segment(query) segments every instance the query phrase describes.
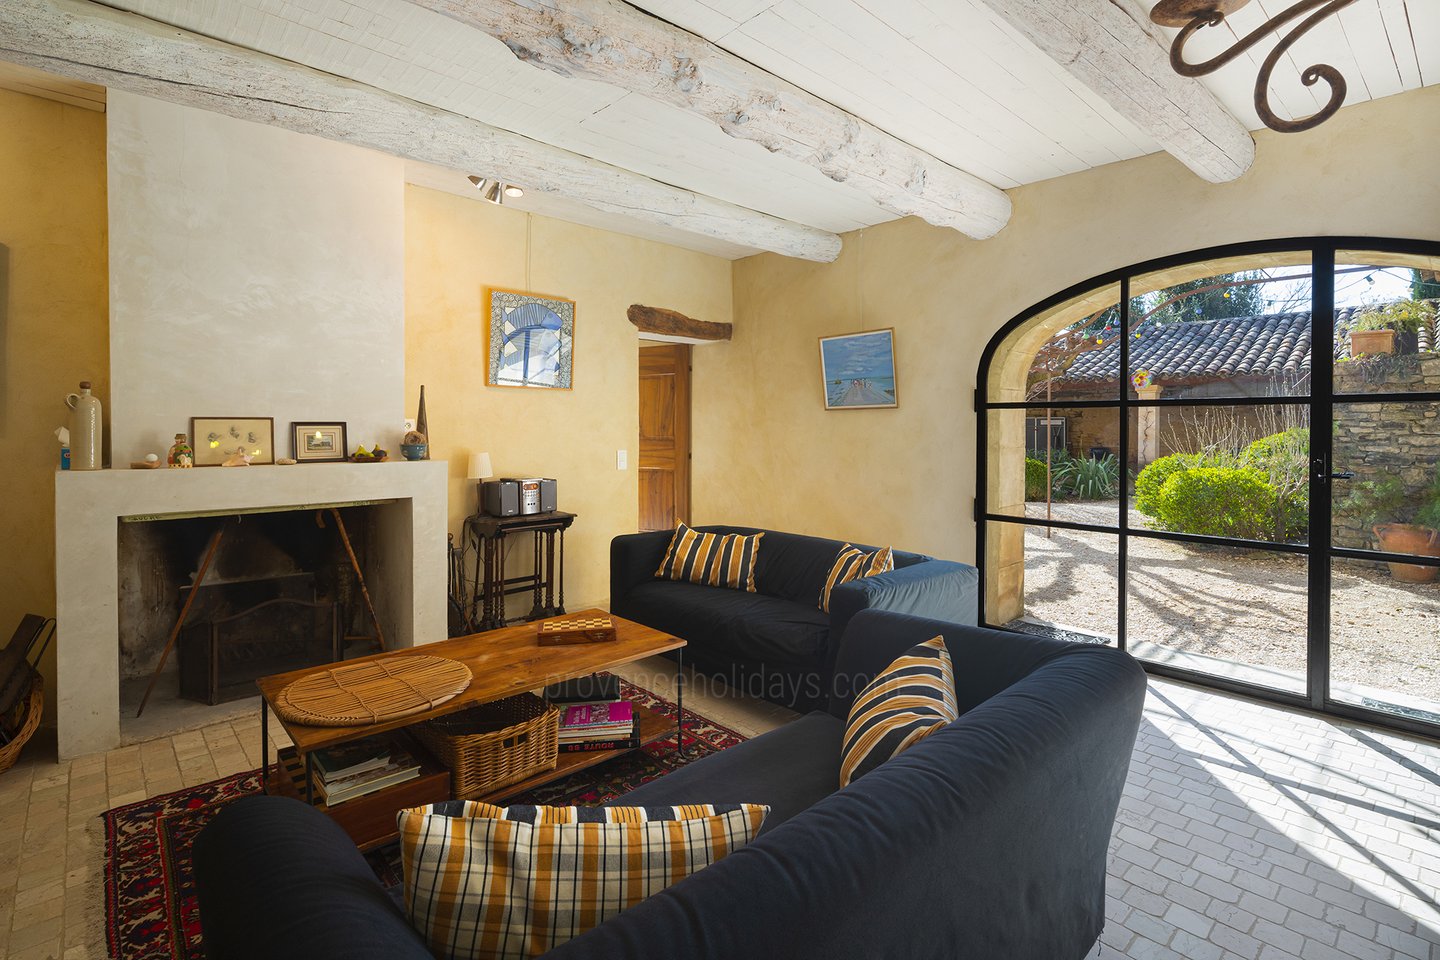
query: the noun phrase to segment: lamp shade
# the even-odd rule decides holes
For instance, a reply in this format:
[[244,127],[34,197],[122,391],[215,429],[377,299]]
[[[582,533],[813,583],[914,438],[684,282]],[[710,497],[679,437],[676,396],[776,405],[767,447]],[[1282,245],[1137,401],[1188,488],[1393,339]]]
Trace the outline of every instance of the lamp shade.
[[488,452],[480,453],[472,453],[469,458],[467,475],[467,479],[479,480],[494,476]]

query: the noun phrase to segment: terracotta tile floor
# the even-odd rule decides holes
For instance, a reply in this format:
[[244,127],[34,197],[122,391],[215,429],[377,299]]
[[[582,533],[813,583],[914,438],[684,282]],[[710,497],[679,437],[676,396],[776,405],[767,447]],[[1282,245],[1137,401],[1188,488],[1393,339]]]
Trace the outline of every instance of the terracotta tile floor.
[[[1440,959],[1440,745],[1279,710],[1177,684],[1154,681],[1111,848],[1108,914],[1100,957],[1271,960],[1353,958]],[[0,779],[0,955],[15,960],[103,957],[100,812],[111,807],[259,766],[259,715],[60,763],[36,749]],[[686,690],[686,705],[749,736],[757,735],[794,717],[787,710],[690,683]],[[646,661],[620,671],[664,696],[673,696],[673,674],[667,664]]]

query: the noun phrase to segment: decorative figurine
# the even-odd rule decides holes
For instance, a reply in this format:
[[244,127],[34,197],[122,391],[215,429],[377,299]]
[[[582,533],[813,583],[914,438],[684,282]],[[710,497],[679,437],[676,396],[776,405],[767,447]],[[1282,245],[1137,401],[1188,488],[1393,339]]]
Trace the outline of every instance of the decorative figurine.
[[191,468],[195,465],[193,451],[189,444],[187,434],[178,432],[174,437],[174,442],[167,456],[167,463],[169,468]]

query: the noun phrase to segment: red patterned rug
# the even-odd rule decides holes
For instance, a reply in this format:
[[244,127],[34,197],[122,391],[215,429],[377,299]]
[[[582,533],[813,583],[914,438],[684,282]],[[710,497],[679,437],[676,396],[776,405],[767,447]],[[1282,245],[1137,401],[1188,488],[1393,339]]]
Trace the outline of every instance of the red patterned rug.
[[[204,954],[191,872],[190,849],[194,837],[226,803],[260,790],[260,771],[255,770],[107,811],[103,816],[106,836],[104,873],[107,947],[114,960],[203,960]],[[513,799],[516,803],[561,805],[603,803],[699,758],[742,742],[745,737],[687,709],[684,729],[685,755],[678,754],[673,736]],[[622,696],[674,718],[676,705],[643,688],[622,681]],[[368,856],[379,877],[388,885],[398,881],[394,848],[383,848]]]

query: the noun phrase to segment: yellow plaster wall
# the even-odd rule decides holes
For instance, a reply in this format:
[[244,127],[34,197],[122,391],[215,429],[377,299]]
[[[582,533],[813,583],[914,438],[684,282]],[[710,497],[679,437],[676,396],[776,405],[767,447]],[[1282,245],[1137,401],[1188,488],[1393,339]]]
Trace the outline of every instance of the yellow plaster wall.
[[[0,643],[7,641],[22,615],[28,612],[54,614],[54,479],[59,447],[51,431],[69,421],[62,397],[88,378],[108,410],[108,320],[107,297],[105,116],[101,113],[5,90],[0,92],[0,242],[8,254],[8,268],[0,262],[0,378],[0,490],[5,532],[0,565]],[[54,646],[41,664],[50,692],[54,689]],[[46,723],[53,723],[53,695],[47,698]]]
[[[996,330],[1019,312],[1066,287],[1109,270],[1168,254],[1244,240],[1324,234],[1440,238],[1440,178],[1436,178],[1436,131],[1440,129],[1440,88],[1433,87],[1350,107],[1314,131],[1298,135],[1258,133],[1255,166],[1237,182],[1217,186],[1201,180],[1168,155],[1158,154],[1016,189],[1013,220],[997,237],[982,242],[909,218],[847,235],[840,260],[826,266],[765,254],[737,262],[734,274],[735,340],[695,353],[695,435],[694,518],[699,523],[734,522],[895,546],[974,561],[974,392],[980,353]],[[899,410],[823,410],[817,337],[894,326]]]
[[[475,483],[464,480],[469,453],[488,451],[497,476],[542,475],[558,479],[559,508],[579,515],[566,538],[566,598],[568,609],[608,603],[610,538],[637,529],[638,338],[625,313],[632,303],[666,307],[699,319],[731,321],[731,262],[720,258],[537,216],[528,219],[530,235],[527,272],[527,214],[414,185],[406,187],[406,410],[413,416],[421,384],[425,385],[433,458],[449,460],[451,531],[459,538],[465,517],[475,511]],[[483,320],[485,286],[526,289],[577,301],[573,390],[486,387],[487,340]],[[515,540],[510,571],[529,569],[529,545]],[[628,450],[628,469],[616,470],[616,450]],[[696,434],[697,457],[709,438]]]

